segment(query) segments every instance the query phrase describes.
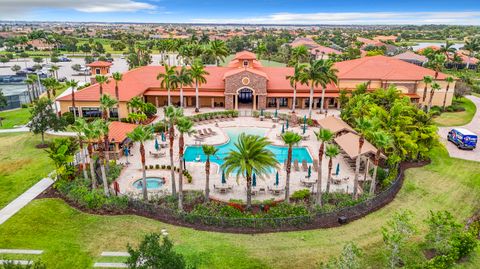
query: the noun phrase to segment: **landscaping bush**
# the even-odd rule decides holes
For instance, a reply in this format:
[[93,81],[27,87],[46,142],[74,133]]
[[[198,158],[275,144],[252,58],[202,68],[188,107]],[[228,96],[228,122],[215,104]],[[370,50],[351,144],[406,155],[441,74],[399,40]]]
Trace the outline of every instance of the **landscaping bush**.
[[303,190],[298,190],[294,192],[291,196],[291,199],[294,200],[304,200],[310,197],[310,190],[308,189],[301,189]]
[[168,127],[168,123],[164,121],[160,121],[153,125],[154,132],[158,133],[165,132],[167,131]]
[[145,103],[145,104],[142,109],[142,111],[146,116],[150,118],[151,117],[157,114],[157,108],[151,103]]
[[62,114],[62,117],[66,123],[70,125],[73,124],[74,124],[75,120],[74,116],[72,112],[66,112]]

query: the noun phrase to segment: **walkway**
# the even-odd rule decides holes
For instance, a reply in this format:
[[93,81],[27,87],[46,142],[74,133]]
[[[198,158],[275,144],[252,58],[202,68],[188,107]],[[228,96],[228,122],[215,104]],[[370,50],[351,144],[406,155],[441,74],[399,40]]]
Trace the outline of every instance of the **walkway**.
[[33,186],[2,209],[0,211],[0,225],[7,221],[11,217],[19,211],[41,193],[53,184],[55,182],[49,178],[44,178]]
[[[477,144],[477,148],[473,150],[463,150],[459,149],[452,143],[447,141],[447,137],[448,133],[453,127],[439,127],[438,133],[440,137],[441,142],[445,145],[451,157],[468,160],[479,161],[480,163],[480,144]],[[465,96],[469,99],[476,105],[477,109],[476,113],[469,124],[462,126],[454,126],[459,127],[465,128],[475,133],[480,136],[480,98],[475,96]]]

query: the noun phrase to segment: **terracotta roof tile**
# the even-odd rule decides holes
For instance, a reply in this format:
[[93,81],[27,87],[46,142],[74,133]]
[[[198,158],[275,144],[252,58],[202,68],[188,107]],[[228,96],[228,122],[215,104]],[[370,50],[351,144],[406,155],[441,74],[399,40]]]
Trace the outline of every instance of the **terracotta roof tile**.
[[111,62],[103,61],[95,61],[89,64],[87,64],[87,66],[92,67],[108,67],[112,65],[112,63]]
[[117,142],[122,142],[127,138],[127,134],[134,130],[137,126],[138,125],[127,123],[125,123],[117,121],[114,121],[109,124],[109,138],[111,142],[113,140]]

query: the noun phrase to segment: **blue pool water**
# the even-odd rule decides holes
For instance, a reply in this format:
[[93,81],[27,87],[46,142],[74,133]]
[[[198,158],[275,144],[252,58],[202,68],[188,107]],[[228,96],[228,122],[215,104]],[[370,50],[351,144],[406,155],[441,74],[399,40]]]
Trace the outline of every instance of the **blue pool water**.
[[[228,143],[222,145],[216,146],[219,150],[216,155],[211,157],[211,161],[220,165],[224,164],[223,163],[223,158],[226,157],[231,150],[235,149],[234,143],[237,141],[238,137],[242,132],[248,134],[263,136],[265,135],[266,129],[264,128],[226,128],[223,129],[230,139],[229,139]],[[199,156],[201,162],[206,162],[206,157],[203,153],[201,146],[188,146],[185,151],[184,156],[186,161],[192,162],[196,160],[197,156]],[[292,162],[297,159],[300,164],[305,159],[308,163],[312,163],[312,158],[309,153],[306,147],[294,147],[292,154]],[[270,145],[268,149],[272,151],[281,165],[282,165],[287,158],[288,148],[286,147]]]
[[[164,180],[161,178],[152,177],[148,177],[146,178],[147,184],[147,189],[151,190],[160,189],[164,184]],[[142,188],[142,179],[139,179],[133,183],[133,186],[137,189],[141,190]]]

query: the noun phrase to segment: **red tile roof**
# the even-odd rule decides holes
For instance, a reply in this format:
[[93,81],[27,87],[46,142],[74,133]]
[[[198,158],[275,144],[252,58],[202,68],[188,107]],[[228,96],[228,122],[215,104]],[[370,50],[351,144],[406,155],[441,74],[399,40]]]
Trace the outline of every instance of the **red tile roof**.
[[[418,81],[422,80],[424,76],[435,76],[435,71],[430,69],[411,64],[401,60],[389,57],[379,55],[335,63],[335,66],[339,71],[337,75],[341,79],[382,80]],[[446,75],[440,72],[437,79],[445,79]]]
[[112,63],[111,62],[103,61],[95,61],[89,64],[87,64],[87,66],[92,67],[108,67],[112,65]]
[[117,121],[114,121],[109,124],[109,137],[110,141],[114,141],[118,143],[122,142],[127,138],[127,134],[134,130],[137,126],[138,125],[127,123],[125,123]]
[[236,54],[234,58],[234,59],[241,60],[256,60],[256,54],[248,51],[242,51],[237,53]]

